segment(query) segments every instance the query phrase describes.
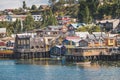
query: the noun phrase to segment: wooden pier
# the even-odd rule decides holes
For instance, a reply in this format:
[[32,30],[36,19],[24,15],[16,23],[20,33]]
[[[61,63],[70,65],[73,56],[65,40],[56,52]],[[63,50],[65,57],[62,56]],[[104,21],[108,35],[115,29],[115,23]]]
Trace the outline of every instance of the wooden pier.
[[65,57],[67,62],[68,61],[69,63],[69,61],[74,62],[78,62],[87,60],[88,61],[119,61],[120,59],[120,54],[115,54],[113,55],[101,55],[87,56],[81,56],[67,55]]
[[40,58],[49,58],[50,56],[49,51],[47,52],[48,51],[43,51],[30,49],[20,49],[22,50],[18,49],[20,50],[15,51],[14,57],[17,59],[27,59]]

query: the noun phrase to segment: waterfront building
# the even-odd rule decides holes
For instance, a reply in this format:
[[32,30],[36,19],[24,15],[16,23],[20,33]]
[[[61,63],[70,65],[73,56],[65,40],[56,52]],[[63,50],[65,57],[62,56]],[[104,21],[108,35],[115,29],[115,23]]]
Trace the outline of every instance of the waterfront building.
[[104,54],[105,55],[109,54],[107,52],[107,48],[105,47],[74,47],[76,48],[72,48],[71,47],[70,52],[73,52],[71,54],[67,54],[67,55],[80,56],[85,56],[83,57],[90,56],[88,57],[93,56],[98,56]]
[[39,29],[34,31],[36,33],[30,32],[32,33],[28,33],[21,35],[18,34],[16,37],[15,44],[15,50],[14,50],[15,52],[15,56],[18,58],[22,58],[26,59],[27,57],[27,59],[32,58],[39,58],[46,57],[50,57],[49,50],[50,52],[51,43],[53,39],[53,42],[55,38],[58,37],[59,33],[60,35],[60,31],[58,30],[52,30],[54,31],[48,30],[43,30]]
[[60,56],[64,56],[66,53],[66,47],[63,45],[57,45],[55,46],[50,49],[50,53],[51,57],[53,56],[57,56],[55,57]]

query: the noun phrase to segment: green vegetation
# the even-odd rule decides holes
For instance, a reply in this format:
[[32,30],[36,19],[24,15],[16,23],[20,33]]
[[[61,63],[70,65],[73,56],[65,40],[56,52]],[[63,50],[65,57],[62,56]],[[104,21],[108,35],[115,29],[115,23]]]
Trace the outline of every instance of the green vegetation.
[[57,25],[57,21],[56,18],[51,9],[47,10],[44,10],[43,12],[43,16],[42,27],[45,27],[49,25]]
[[35,29],[34,28],[34,20],[30,14],[26,17],[26,18],[23,25],[24,25],[23,30],[25,32],[31,30]]
[[88,26],[84,26],[77,29],[76,31],[80,31],[84,32],[88,31],[89,33],[96,32],[100,32],[101,30],[99,26],[92,26],[86,25]]
[[[13,10],[13,13],[16,14],[28,15],[25,20],[25,21],[22,22],[23,24],[23,26],[21,26],[21,22],[19,19],[14,22],[0,22],[0,27],[6,27],[7,29],[7,34],[9,35],[13,33],[18,33],[25,32],[31,30],[45,27],[49,25],[57,25],[56,15],[57,16],[63,16],[67,15],[73,18],[77,18],[80,23],[86,23],[86,24],[94,22],[96,20],[105,19],[116,18],[120,18],[120,1],[118,0],[103,0],[103,2],[100,2],[100,0],[78,0],[78,3],[77,0],[49,0],[50,6],[49,8],[45,9],[41,9],[41,7],[37,8],[36,5],[32,5],[31,8],[27,7],[26,3],[27,2],[23,1],[23,5],[22,8],[16,9]],[[83,27],[78,29],[77,31],[90,31],[88,32],[96,31],[100,31],[99,27],[97,26],[90,27],[86,26]],[[38,13],[42,15],[42,21],[34,21],[31,15],[33,13]],[[29,11],[24,11],[24,10],[28,10]],[[0,14],[3,15],[5,14]]]
[[37,9],[36,5],[32,5],[31,10],[37,10]]
[[101,19],[112,18],[116,18],[120,17],[119,13],[120,15],[120,1],[118,0],[109,0],[111,1],[104,0],[102,5],[101,6],[101,2],[94,0],[85,0],[87,1],[83,0],[85,1],[80,1],[79,5],[80,4],[79,8],[78,17],[78,18],[80,22],[86,22],[84,23],[88,22],[87,23],[91,22],[91,19],[93,21],[97,19]]

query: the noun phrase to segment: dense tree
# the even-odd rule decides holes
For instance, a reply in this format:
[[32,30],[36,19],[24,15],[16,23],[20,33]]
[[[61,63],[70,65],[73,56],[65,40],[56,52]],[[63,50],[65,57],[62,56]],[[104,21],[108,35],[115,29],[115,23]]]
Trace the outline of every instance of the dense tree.
[[7,27],[6,25],[7,36],[11,36],[12,33],[13,35],[15,28],[14,30],[13,23],[8,23]]
[[77,29],[76,31],[80,31],[84,32],[88,31],[89,33],[96,32],[100,32],[101,30],[99,26],[92,26],[86,25],[88,26],[84,26]]
[[65,14],[65,15],[69,15],[74,18],[78,18],[78,12],[79,8],[78,10],[79,5],[77,4],[75,5],[69,6],[64,9],[66,9]]
[[54,6],[52,10],[54,12],[52,13],[58,12],[58,14],[65,11],[65,5],[64,7],[65,1],[66,0],[59,0]]
[[13,24],[14,32],[15,33],[20,33],[21,31],[21,24],[20,20],[17,19]]
[[100,26],[91,26],[88,31],[90,32],[88,33],[96,32],[100,32],[101,31]]
[[97,17],[96,14],[97,16],[97,12],[99,5],[99,1],[97,0],[86,0],[90,13],[93,18],[97,18]]
[[23,26],[23,30],[24,32],[27,31],[34,29],[34,19],[33,18],[29,13],[25,20],[23,24],[24,28]]
[[13,23],[11,22],[1,21],[0,24],[0,28],[6,28],[7,33],[6,31],[7,35],[8,36],[9,36],[13,33],[14,33]]
[[49,0],[49,3],[53,12],[56,12],[56,0]]
[[[91,18],[93,20],[107,18],[119,18],[120,16],[120,1],[118,0],[103,0],[103,5],[100,5],[100,3],[102,3],[97,0],[80,0],[79,5],[80,3],[78,14],[78,18],[80,22],[87,22],[87,23],[91,21]],[[88,14],[89,12],[89,19],[85,18],[87,17],[86,14]],[[86,7],[87,6],[89,7]]]
[[80,3],[78,15],[79,22],[90,23],[92,19],[91,14],[90,16],[90,11],[87,5],[85,4],[88,4],[84,1],[81,1]]
[[117,4],[116,9],[117,7],[116,12],[116,16],[120,18],[120,1],[118,0],[116,0],[116,6]]
[[47,16],[47,12],[48,11],[44,10],[42,16],[43,20],[42,21],[42,27],[45,27],[46,26]]
[[76,0],[66,0],[66,3],[70,4],[68,5],[74,4]]
[[32,5],[31,10],[37,10],[37,9],[36,5]]
[[45,27],[49,25],[57,25],[57,21],[56,18],[51,9],[49,10],[45,10],[43,13],[43,17],[42,15],[43,19],[42,24],[43,22],[42,26]]
[[36,29],[40,29],[42,24],[42,22],[40,21],[35,21],[34,24],[34,28]]
[[85,9],[84,17],[85,16],[83,19],[84,22],[87,23],[91,23],[92,19],[92,16],[91,18],[90,12],[88,6],[86,6]]

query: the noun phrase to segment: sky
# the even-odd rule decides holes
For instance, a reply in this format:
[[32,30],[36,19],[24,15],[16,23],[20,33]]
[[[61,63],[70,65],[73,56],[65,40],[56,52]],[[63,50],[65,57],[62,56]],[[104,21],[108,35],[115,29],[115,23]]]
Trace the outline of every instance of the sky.
[[0,0],[0,10],[9,9],[13,9],[17,8],[22,7],[23,1],[25,1],[27,6],[29,7],[34,4],[37,5],[44,4],[48,4],[48,0]]

